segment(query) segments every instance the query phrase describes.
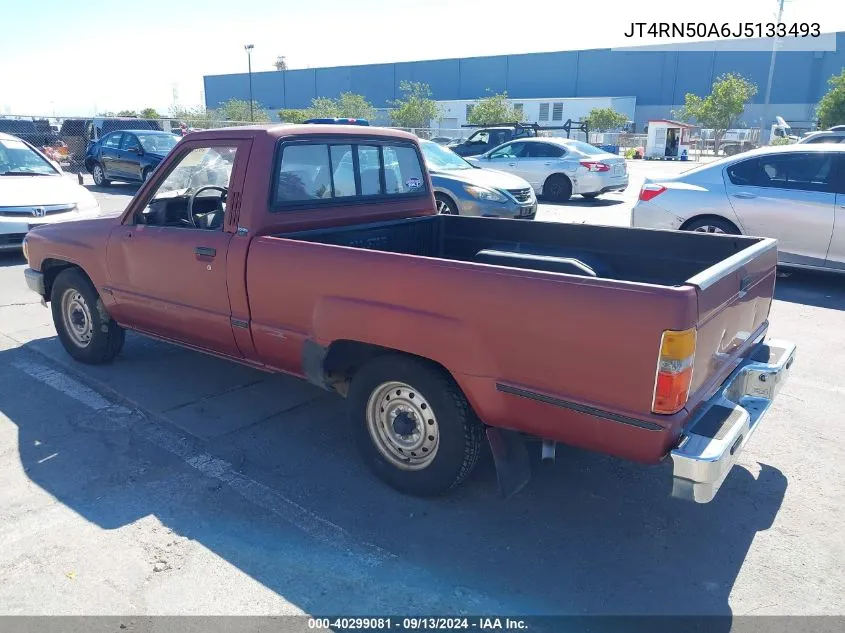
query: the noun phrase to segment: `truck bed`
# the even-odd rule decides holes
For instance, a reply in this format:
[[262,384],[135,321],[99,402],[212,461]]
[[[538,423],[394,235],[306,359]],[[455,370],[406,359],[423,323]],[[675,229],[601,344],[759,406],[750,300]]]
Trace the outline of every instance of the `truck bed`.
[[[576,275],[677,287],[761,240],[739,236],[714,236],[692,233],[514,220],[506,220],[439,215],[346,227],[337,227],[276,235],[283,238],[427,257]],[[572,259],[584,266],[573,264]]]

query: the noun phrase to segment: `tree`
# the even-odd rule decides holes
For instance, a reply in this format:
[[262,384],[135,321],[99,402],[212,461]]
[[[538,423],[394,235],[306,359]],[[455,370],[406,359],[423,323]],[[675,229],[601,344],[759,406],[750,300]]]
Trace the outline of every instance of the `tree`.
[[161,115],[153,108],[149,107],[143,109],[140,113],[140,117],[146,119],[162,119]]
[[118,118],[119,117],[136,117],[139,115],[133,110],[122,110],[117,113]]
[[518,122],[519,118],[513,107],[508,101],[507,92],[499,94],[495,94],[481,99],[477,104],[473,106],[468,117],[468,123],[478,125],[489,125],[497,123],[505,123]]
[[[236,99],[233,98],[223,103],[215,110],[213,115],[215,119],[226,121],[247,122],[251,121],[250,116],[250,105],[249,101]],[[253,114],[252,121],[257,122],[268,122],[271,120],[260,103],[253,101],[252,112]]]
[[198,128],[205,129],[214,127],[214,110],[210,111],[203,107],[185,108],[177,106],[171,109],[171,117],[185,123],[190,128]]
[[624,126],[628,120],[627,116],[611,108],[592,108],[585,119],[590,131],[603,132],[609,131]]
[[714,148],[717,155],[720,143],[726,131],[732,128],[744,111],[746,106],[757,92],[757,86],[740,75],[735,73],[729,73],[719,76],[712,86],[711,94],[704,98],[689,92],[685,97],[685,104],[676,114],[679,118],[689,121],[694,121],[706,128],[714,129]]
[[309,110],[303,109],[283,109],[278,111],[279,119],[284,122],[293,123],[301,123],[310,118]]
[[306,111],[308,114],[308,118],[332,118],[341,116],[338,102],[333,99],[324,97],[319,97],[312,100],[311,106]]
[[394,108],[390,114],[393,124],[398,127],[413,128],[426,128],[430,126],[432,120],[439,118],[439,109],[437,103],[433,100],[430,88],[426,83],[402,81],[399,88],[404,98],[391,102]]
[[348,118],[360,118],[369,120],[374,118],[376,114],[376,110],[373,106],[363,95],[348,92],[342,93],[337,103],[338,109],[340,113],[338,116]]
[[819,125],[821,129],[828,129],[836,125],[845,123],[845,67],[840,74],[832,77],[828,81],[831,87],[818,104],[817,113],[819,120]]
[[283,71],[288,69],[285,57],[283,56],[278,56],[276,62],[275,60],[274,65],[277,71]]

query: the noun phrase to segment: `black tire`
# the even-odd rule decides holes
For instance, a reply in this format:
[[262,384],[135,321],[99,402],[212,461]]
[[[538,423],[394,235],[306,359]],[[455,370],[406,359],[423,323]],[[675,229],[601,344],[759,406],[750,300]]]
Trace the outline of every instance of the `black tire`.
[[[349,416],[357,446],[366,464],[384,483],[405,494],[427,497],[443,494],[463,482],[477,463],[484,436],[483,427],[471,409],[464,395],[451,377],[440,369],[422,361],[398,354],[391,354],[376,358],[365,365],[355,374],[348,394]],[[437,443],[426,465],[416,470],[406,470],[385,457],[385,449],[380,446],[368,423],[368,408],[371,397],[375,398],[384,385],[393,381],[405,384],[404,397],[417,398],[430,403],[430,407],[420,404],[433,418],[414,418],[415,432],[421,428],[428,434],[426,423],[436,430]],[[383,402],[388,401],[393,393],[392,388]],[[375,399],[374,407],[384,410]],[[436,435],[428,435],[429,440]]]
[[570,199],[572,192],[572,184],[568,177],[562,174],[553,174],[546,179],[543,188],[543,196],[557,202],[564,202]]
[[146,167],[142,172],[141,176],[141,180],[142,184],[146,183],[149,177],[152,172],[152,168],[150,167]]
[[457,207],[453,200],[448,196],[440,193],[436,193],[435,197],[438,213],[449,215],[460,215]]
[[[70,268],[61,272],[53,283],[51,294],[51,308],[54,324],[59,338],[67,353],[76,360],[88,364],[101,364],[109,362],[119,353],[123,346],[125,338],[125,330],[116,323],[108,314],[95,288],[88,278],[78,268]],[[90,321],[90,337],[86,344],[79,341],[84,335],[73,329],[73,325],[66,322],[65,311],[71,311],[65,303],[76,305],[75,313],[84,325],[80,327],[86,329]],[[77,322],[70,315],[66,321]],[[75,299],[70,293],[77,293]]]
[[91,170],[95,186],[107,187],[112,183],[105,176],[105,172],[101,164],[97,162],[93,162]]
[[587,193],[581,194],[583,198],[588,199],[593,199],[597,198],[600,194],[599,192],[594,192],[592,193]]
[[[734,235],[741,235],[740,230],[731,222],[725,219],[713,216],[701,216],[703,217],[693,218],[682,226],[681,230],[698,232],[715,233],[722,233]],[[708,230],[712,228],[718,230]]]

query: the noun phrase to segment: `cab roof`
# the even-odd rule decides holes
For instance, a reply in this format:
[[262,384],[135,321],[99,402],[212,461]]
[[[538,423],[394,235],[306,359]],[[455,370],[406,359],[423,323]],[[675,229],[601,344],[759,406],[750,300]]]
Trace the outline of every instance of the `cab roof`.
[[195,139],[220,139],[235,136],[242,138],[252,138],[260,136],[267,136],[275,139],[292,136],[316,136],[320,135],[343,136],[366,136],[373,137],[394,138],[411,141],[417,141],[418,137],[411,133],[389,128],[357,125],[317,124],[268,124],[266,125],[253,125],[211,129],[191,132],[186,138]]

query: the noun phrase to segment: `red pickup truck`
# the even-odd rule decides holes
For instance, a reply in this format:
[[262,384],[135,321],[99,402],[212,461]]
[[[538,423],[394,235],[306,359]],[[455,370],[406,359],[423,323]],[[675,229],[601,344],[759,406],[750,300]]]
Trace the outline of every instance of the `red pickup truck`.
[[84,363],[106,363],[121,351],[125,328],[268,371],[294,374],[348,399],[351,430],[366,462],[383,481],[408,494],[440,494],[463,481],[475,464],[487,434],[504,493],[516,492],[528,480],[527,440],[540,440],[546,458],[559,442],[648,464],[672,460],[675,496],[705,502],[711,500],[783,384],[796,352],[794,344],[765,340],[776,275],[777,242],[763,238],[437,215],[429,177],[415,136],[393,130],[339,124],[232,128],[198,132],[183,138],[119,217],[45,226],[27,234],[25,281],[50,305],[59,338],[70,356]]

